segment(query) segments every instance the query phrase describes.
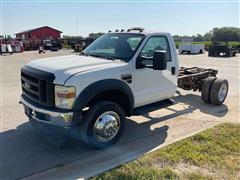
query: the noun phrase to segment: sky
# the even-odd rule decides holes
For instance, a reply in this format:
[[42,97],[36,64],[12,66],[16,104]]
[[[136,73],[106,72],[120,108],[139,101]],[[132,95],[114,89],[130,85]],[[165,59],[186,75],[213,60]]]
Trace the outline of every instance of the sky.
[[62,31],[64,35],[77,35],[86,36],[92,32],[107,32],[108,30],[123,29],[127,29],[131,27],[143,27],[147,30],[170,32],[171,34],[186,35],[194,35],[198,33],[203,34],[215,27],[230,26],[239,27],[239,0],[210,0],[194,1],[188,0],[167,0],[162,1],[152,0],[122,0],[113,1],[107,0],[102,1],[92,0],[88,1],[66,0],[31,0],[1,0],[1,30],[0,34],[6,34],[13,35],[16,33],[26,30],[43,26],[49,26]]

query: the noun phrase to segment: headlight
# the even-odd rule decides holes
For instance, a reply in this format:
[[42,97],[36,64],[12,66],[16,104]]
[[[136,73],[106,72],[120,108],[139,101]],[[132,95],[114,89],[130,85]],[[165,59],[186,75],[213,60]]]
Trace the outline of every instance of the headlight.
[[67,87],[68,86],[55,85],[55,106],[63,109],[71,109],[75,100],[76,92],[75,87],[71,86]]

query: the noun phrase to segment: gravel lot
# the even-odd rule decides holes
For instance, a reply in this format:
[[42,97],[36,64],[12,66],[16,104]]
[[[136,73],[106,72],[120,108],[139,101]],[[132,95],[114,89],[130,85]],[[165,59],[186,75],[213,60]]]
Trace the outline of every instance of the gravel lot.
[[224,77],[229,80],[230,87],[228,96],[223,106],[215,106],[203,103],[199,97],[200,93],[184,91],[180,90],[181,95],[176,95],[175,99],[176,104],[167,106],[164,101],[140,110],[141,114],[130,118],[123,136],[118,144],[108,149],[102,150],[91,150],[85,144],[74,142],[70,143],[68,147],[61,148],[51,145],[36,135],[24,114],[22,106],[18,103],[21,92],[20,81],[20,68],[29,61],[45,57],[72,54],[66,50],[62,50],[58,52],[47,52],[44,54],[39,54],[35,51],[21,53],[10,56],[0,56],[1,66],[1,104],[0,145],[0,179],[14,179],[23,178],[30,179],[37,178],[60,179],[86,177],[96,174],[139,156],[144,153],[157,149],[223,122],[239,122],[239,77],[239,63],[240,59],[238,53],[237,57],[227,58],[211,58],[207,57],[207,53],[199,55],[179,55],[180,65],[190,67],[194,66],[210,68],[215,68],[219,70],[219,77]]

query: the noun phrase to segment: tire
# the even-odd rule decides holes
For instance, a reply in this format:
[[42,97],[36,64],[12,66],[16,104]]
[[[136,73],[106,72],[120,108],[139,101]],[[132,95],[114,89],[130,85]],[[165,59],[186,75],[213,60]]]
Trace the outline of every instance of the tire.
[[[82,134],[83,141],[91,147],[95,149],[102,149],[111,146],[117,142],[121,135],[124,127],[125,119],[125,114],[122,108],[117,104],[113,102],[109,101],[103,101],[94,105],[89,109],[85,115],[82,123],[80,126],[80,130]],[[107,131],[109,136],[112,132],[112,137],[104,137],[108,135],[106,135],[102,128],[102,126],[99,126],[99,130],[97,130],[97,124],[102,125],[101,121],[105,122],[105,126],[110,125],[111,130]],[[113,124],[109,124],[109,117],[111,118],[111,122],[113,122]],[[115,127],[118,126],[118,127],[114,134],[114,130],[113,128]],[[110,131],[113,130],[113,132]],[[108,125],[107,123],[108,120]]]
[[202,86],[201,95],[202,100],[207,103],[210,103],[210,91],[213,84],[216,79],[216,77],[209,77],[205,79]]
[[223,104],[224,100],[225,101],[228,91],[228,86],[229,88],[228,81],[225,79],[216,79],[213,84],[211,88],[210,95],[210,102],[215,105],[219,105]]
[[211,51],[208,51],[208,56],[210,57],[214,56],[213,55]]
[[225,54],[225,57],[231,57],[231,56],[230,52],[229,52]]

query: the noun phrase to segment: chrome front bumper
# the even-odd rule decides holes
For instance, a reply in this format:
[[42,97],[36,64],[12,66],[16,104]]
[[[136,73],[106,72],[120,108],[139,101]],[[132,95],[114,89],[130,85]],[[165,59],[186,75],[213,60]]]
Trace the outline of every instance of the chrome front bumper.
[[23,98],[21,96],[20,101],[24,106],[26,115],[30,118],[28,119],[33,119],[40,122],[63,127],[70,127],[73,119],[73,112],[61,112],[51,111],[43,109],[36,107],[29,103]]

